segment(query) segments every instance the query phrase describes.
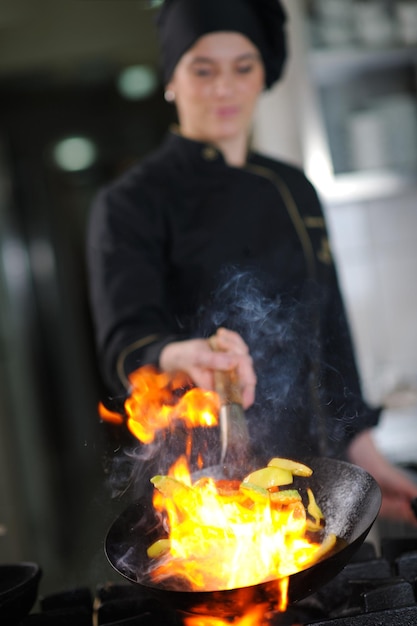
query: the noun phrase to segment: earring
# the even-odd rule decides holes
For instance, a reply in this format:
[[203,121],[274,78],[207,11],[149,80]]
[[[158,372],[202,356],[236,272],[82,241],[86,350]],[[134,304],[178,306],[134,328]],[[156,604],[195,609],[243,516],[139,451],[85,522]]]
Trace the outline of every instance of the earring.
[[166,101],[166,102],[170,103],[175,101],[175,93],[174,91],[170,89],[166,89],[164,93],[164,97]]

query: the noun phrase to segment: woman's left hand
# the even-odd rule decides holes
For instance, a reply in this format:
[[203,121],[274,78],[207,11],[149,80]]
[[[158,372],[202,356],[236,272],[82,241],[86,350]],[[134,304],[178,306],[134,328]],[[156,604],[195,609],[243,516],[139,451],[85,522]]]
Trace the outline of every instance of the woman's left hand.
[[355,437],[348,449],[348,456],[350,461],[360,466],[371,474],[379,484],[383,497],[380,514],[383,517],[398,521],[405,522],[417,527],[417,518],[412,509],[411,502],[417,495],[417,485],[403,472],[388,461],[376,447],[370,431],[365,431]]

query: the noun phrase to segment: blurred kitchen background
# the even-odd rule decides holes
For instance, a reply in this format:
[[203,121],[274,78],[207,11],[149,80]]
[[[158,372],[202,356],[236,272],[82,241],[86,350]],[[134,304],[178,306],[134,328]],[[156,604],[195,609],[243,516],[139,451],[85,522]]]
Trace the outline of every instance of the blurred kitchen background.
[[[90,202],[97,189],[156,146],[175,117],[172,107],[164,102],[158,67],[151,1],[125,0],[0,0],[0,563],[34,559],[44,569],[44,589],[51,590],[110,578],[103,554],[104,535],[113,514],[105,484],[102,435],[96,408],[100,393],[86,293],[84,254],[85,231]],[[417,0],[285,0],[289,21],[291,55],[284,80],[261,101],[254,130],[254,144],[264,151],[302,166],[318,189],[325,208],[352,327],[365,392],[370,402],[387,406],[376,435],[381,447],[393,461],[415,468],[417,461]]]

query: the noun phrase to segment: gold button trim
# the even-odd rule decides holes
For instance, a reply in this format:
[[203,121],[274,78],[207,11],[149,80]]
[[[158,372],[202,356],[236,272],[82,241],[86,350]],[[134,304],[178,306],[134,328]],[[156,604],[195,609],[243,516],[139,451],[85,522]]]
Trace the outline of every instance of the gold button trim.
[[318,259],[323,263],[327,265],[331,265],[333,261],[332,257],[331,248],[328,239],[324,236],[321,241],[321,247],[318,251],[317,254]]
[[202,154],[203,158],[208,161],[212,161],[218,158],[218,152],[215,148],[208,146],[207,146],[203,149]]
[[323,217],[319,216],[305,216],[304,218],[304,222],[307,228],[324,228],[325,226],[325,222]]

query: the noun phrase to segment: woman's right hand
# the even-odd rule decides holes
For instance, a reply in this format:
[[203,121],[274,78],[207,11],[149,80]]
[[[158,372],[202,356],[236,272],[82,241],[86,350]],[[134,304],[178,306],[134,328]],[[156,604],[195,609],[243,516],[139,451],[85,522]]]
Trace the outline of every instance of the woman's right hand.
[[247,346],[238,333],[221,327],[210,340],[202,339],[194,339],[175,342],[166,345],[160,353],[159,365],[162,371],[170,372],[179,371],[185,372],[191,379],[196,386],[205,389],[214,390],[214,370],[228,371],[236,368],[239,381],[241,386],[242,404],[245,409],[253,404],[255,397],[256,377],[253,367],[253,363]]

